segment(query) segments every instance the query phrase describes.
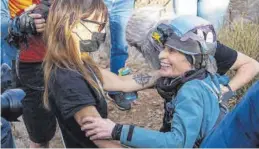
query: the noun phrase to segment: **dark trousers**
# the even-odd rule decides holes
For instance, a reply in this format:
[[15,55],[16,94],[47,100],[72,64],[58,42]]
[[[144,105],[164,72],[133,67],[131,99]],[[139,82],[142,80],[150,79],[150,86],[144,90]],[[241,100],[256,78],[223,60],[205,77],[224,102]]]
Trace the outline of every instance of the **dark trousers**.
[[21,88],[25,91],[26,95],[24,99],[23,101],[22,99],[23,109],[23,119],[27,130],[31,141],[42,144],[46,143],[52,139],[54,137],[56,129],[56,119],[53,113],[45,108],[43,104],[43,96],[44,90],[39,90],[30,88],[29,86],[43,87],[44,85],[44,81],[42,63],[21,63],[20,61],[19,68],[20,79],[16,77],[16,81],[17,87]]

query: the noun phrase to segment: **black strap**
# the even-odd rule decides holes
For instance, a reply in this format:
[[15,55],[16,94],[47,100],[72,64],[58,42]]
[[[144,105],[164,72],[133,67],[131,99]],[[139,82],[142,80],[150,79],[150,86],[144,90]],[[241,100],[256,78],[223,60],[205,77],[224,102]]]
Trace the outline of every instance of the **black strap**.
[[112,139],[115,140],[120,140],[122,128],[124,126],[120,124],[116,124],[112,131]]
[[132,140],[133,132],[135,126],[131,125],[130,125],[128,134],[127,139],[127,141],[131,141]]

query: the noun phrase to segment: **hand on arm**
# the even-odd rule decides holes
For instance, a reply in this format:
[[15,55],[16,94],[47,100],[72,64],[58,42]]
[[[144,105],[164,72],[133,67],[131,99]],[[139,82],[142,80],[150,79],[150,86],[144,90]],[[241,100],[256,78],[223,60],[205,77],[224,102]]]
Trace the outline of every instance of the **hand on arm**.
[[[87,119],[91,118],[89,119],[93,118],[95,120],[94,118],[102,120],[98,112],[94,106],[88,106],[82,109],[78,112],[76,113],[74,117],[78,124],[82,127],[83,127],[85,123],[90,122],[96,122],[94,121],[90,121]],[[98,147],[103,148],[122,148],[122,147],[118,142],[109,140],[93,140],[93,141]],[[98,132],[102,130],[97,129]],[[102,123],[100,124],[104,124],[105,123]],[[97,122],[102,122],[100,121],[99,121]],[[84,129],[81,130],[84,131]],[[91,125],[90,123],[89,125]],[[107,125],[103,125],[105,126]]]
[[115,74],[107,70],[101,69],[100,68],[103,77],[104,85],[103,85],[105,90],[110,91],[117,91],[128,92],[141,90],[147,88],[154,86],[154,85],[156,81],[160,76],[158,71],[155,71],[147,73],[143,73],[125,76],[118,76]]
[[91,140],[106,139],[112,139],[112,133],[114,126],[115,128],[115,123],[108,119],[103,119],[99,117],[87,117],[82,120],[83,126],[82,124],[81,130],[86,132],[86,136],[90,137]]
[[[196,94],[192,94],[180,93],[182,94],[179,98],[178,103],[176,107],[172,122],[171,131],[167,132],[166,133],[142,128],[135,126],[134,129],[131,141],[128,141],[127,138],[129,131],[128,125],[123,125],[123,128],[121,132],[120,142],[125,145],[134,147],[147,148],[165,148],[188,147],[192,147],[199,134],[201,128],[203,116],[203,103],[201,99]],[[112,132],[115,126],[115,123],[107,119],[103,119],[95,117],[89,117],[83,120],[85,124],[80,128],[85,131],[86,131],[86,135],[93,139],[93,140],[98,139],[103,139],[112,138]],[[198,92],[195,88],[190,88],[192,89],[191,93]]]

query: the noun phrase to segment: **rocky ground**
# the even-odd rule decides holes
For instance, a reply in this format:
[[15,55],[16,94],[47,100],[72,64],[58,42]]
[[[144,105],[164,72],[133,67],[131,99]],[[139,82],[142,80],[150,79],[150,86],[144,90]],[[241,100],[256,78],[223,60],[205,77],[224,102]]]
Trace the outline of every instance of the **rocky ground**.
[[[138,93],[139,97],[138,102],[141,104],[137,105],[133,105],[133,108],[129,111],[121,111],[116,108],[112,102],[108,101],[109,113],[109,118],[116,122],[131,124],[136,124],[136,125],[152,129],[159,129],[161,125],[162,121],[163,111],[163,100],[158,96],[157,92],[153,89],[148,89]],[[245,17],[249,21],[257,22],[257,17],[256,13],[258,13],[259,0],[232,0],[231,3],[230,9],[228,13],[227,20],[231,21],[240,19],[241,17]],[[29,140],[27,132],[21,118],[20,117],[21,122],[12,123],[13,127],[13,135],[14,133],[16,143],[18,148],[25,148],[29,147]],[[147,65],[143,63],[144,59],[139,54],[134,51],[131,47],[129,50],[130,55],[127,65],[135,72],[139,71],[144,68],[149,69]],[[109,49],[109,45],[108,43],[103,47],[107,50],[103,50],[104,52],[97,53],[98,58],[97,60],[102,67],[107,68],[109,63],[107,49]],[[136,7],[137,8],[148,5],[165,5],[168,0],[137,0]],[[52,140],[50,144],[51,148],[60,148],[64,147],[63,145],[59,128],[58,128],[55,136]],[[166,7],[167,12],[172,10],[172,6],[171,1]]]

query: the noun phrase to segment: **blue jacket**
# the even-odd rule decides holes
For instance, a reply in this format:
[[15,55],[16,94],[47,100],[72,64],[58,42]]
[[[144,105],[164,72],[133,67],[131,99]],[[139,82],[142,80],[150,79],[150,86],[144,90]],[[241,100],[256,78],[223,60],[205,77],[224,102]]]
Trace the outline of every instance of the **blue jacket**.
[[171,131],[165,133],[157,131],[136,127],[134,129],[131,141],[127,141],[129,129],[129,125],[124,125],[122,131],[120,140],[122,144],[134,147],[147,148],[177,148],[175,147],[184,148],[192,148],[197,139],[204,138],[210,131],[214,126],[217,120],[220,111],[219,106],[218,97],[212,92],[213,86],[212,80],[214,80],[214,85],[217,90],[219,90],[219,81],[220,81],[216,75],[212,76],[208,76],[203,80],[198,80],[196,79],[188,82],[183,85],[178,92],[174,100],[171,101],[172,107],[174,107],[174,111],[171,128]]
[[5,38],[7,37],[8,33],[8,24],[10,23],[11,17],[9,11],[8,4],[8,0],[1,0],[1,64],[5,63],[11,66],[11,63],[13,59],[14,61],[17,53],[17,48],[14,47],[9,45],[6,41]]

